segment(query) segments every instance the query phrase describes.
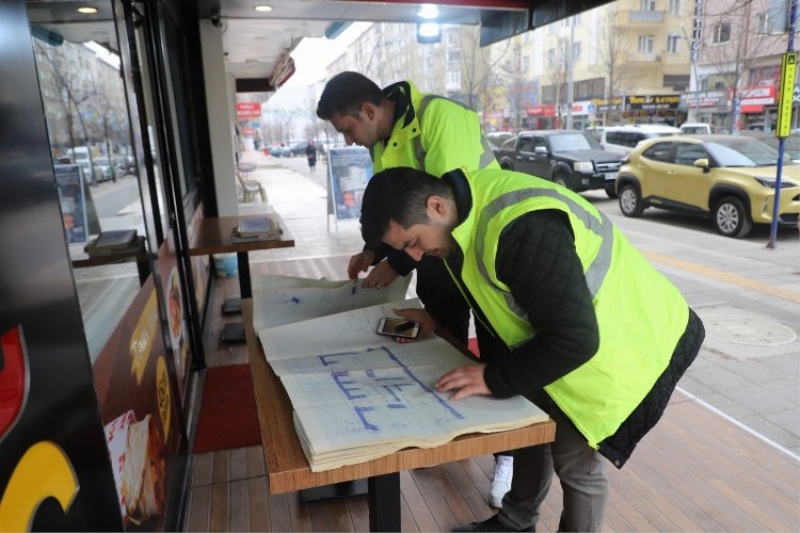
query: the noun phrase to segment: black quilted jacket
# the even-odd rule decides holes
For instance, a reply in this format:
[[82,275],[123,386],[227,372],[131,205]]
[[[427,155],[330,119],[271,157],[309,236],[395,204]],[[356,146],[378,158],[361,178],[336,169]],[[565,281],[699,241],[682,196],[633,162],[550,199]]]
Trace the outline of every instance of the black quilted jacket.
[[[531,397],[543,409],[557,408],[551,401],[540,402],[534,398],[543,393],[542,388],[585,363],[595,354],[599,344],[599,333],[595,312],[580,261],[574,246],[574,238],[566,214],[554,210],[528,213],[509,225],[502,234],[497,253],[496,268],[498,278],[510,288],[516,302],[527,312],[529,321],[537,332],[535,337],[515,350],[513,356],[498,337],[483,339],[480,348],[482,356],[488,363],[484,378],[494,396],[505,397],[521,394]],[[640,439],[658,421],[679,378],[697,354],[704,336],[702,322],[690,311],[690,321],[670,364],[650,393],[614,435],[602,442],[599,451],[618,467],[623,465]],[[451,257],[447,260],[458,270],[463,257]],[[459,202],[459,212],[470,208],[468,199],[466,206]]]

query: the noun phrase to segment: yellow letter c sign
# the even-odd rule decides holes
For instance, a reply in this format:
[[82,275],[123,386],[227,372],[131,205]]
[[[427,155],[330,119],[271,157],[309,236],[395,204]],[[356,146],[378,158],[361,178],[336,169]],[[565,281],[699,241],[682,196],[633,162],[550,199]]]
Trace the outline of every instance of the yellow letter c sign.
[[4,494],[0,500],[0,531],[29,531],[38,507],[45,498],[53,496],[59,503],[66,514],[79,490],[78,481],[70,461],[59,445],[48,441],[41,441],[30,447],[20,460],[10,478]]

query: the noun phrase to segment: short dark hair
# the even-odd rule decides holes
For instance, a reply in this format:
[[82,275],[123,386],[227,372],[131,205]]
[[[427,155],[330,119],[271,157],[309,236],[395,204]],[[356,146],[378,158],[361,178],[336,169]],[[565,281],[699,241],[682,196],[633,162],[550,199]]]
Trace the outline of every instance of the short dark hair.
[[329,120],[336,114],[357,116],[361,106],[365,103],[380,105],[384,97],[383,93],[380,87],[367,77],[359,73],[350,71],[344,71],[333,76],[327,83],[324,88],[318,104],[316,113],[320,119]]
[[427,201],[430,196],[437,195],[446,198],[453,198],[453,191],[447,183],[423,171],[407,167],[397,167],[383,170],[371,177],[363,194],[360,221],[362,236],[368,247],[377,248],[382,242],[391,221],[406,229],[415,224],[427,223],[429,219],[427,212]]

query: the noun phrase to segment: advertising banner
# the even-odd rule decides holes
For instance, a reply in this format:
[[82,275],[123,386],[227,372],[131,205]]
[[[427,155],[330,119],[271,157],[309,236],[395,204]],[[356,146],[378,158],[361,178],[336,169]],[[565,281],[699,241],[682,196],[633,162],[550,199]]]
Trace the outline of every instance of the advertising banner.
[[68,243],[83,243],[87,241],[88,229],[88,220],[86,207],[85,186],[80,166],[76,164],[54,164],[55,176],[65,232]]
[[[98,400],[103,421],[120,510],[127,531],[163,531],[171,526],[165,522],[172,483],[181,483],[176,474],[177,455],[186,444],[180,424],[180,417],[166,348],[154,279],[151,274],[144,284],[93,365]],[[169,278],[164,283],[172,284]]]
[[336,219],[357,219],[360,215],[364,189],[372,175],[372,161],[369,152],[365,147],[332,148],[328,152],[328,171],[329,175],[328,186],[328,214],[334,214]]

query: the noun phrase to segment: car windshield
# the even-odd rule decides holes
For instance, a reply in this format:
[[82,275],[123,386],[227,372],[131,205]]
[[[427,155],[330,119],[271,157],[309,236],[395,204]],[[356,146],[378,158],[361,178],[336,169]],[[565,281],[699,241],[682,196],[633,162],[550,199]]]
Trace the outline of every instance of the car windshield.
[[109,162],[108,158],[102,157],[96,157],[95,159],[94,157],[94,162],[96,165],[105,166],[109,166]]
[[562,152],[580,150],[599,149],[599,143],[592,137],[582,133],[563,133],[549,136],[550,147],[553,152]]
[[[791,160],[796,160],[800,159],[800,135],[794,134],[784,139],[784,152]],[[780,139],[779,139],[773,135],[769,135],[758,139],[777,150],[779,149],[779,145]]]
[[[704,143],[705,147],[720,166],[727,167],[751,167],[776,165],[778,160],[778,151],[764,143],[754,139],[734,138]],[[786,157],[785,162],[790,162]]]

